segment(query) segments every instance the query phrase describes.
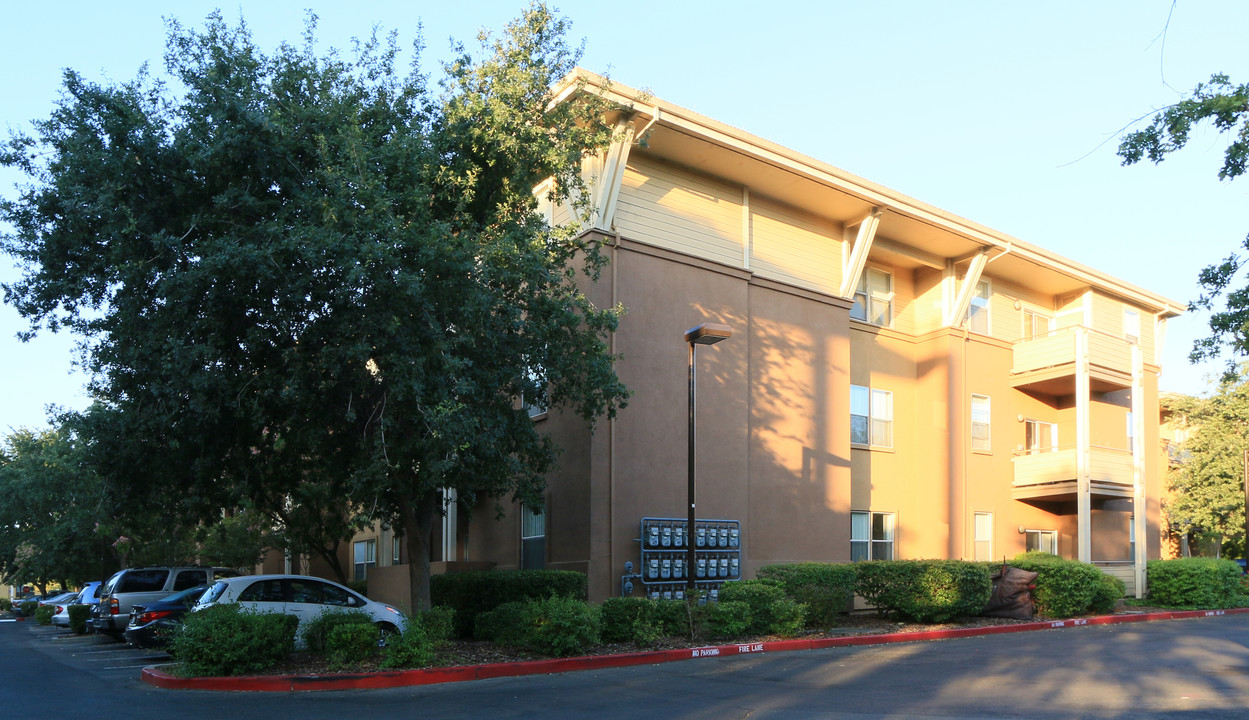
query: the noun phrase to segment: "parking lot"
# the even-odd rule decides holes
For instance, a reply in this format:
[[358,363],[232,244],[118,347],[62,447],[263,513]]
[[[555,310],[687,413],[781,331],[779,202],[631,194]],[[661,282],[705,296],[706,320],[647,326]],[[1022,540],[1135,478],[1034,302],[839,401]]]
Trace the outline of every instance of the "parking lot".
[[31,635],[37,649],[74,668],[112,682],[138,681],[142,667],[172,663],[168,654],[158,651],[135,648],[106,636],[96,634],[78,635],[66,629],[37,625],[32,619],[24,621],[1,621],[14,623],[19,631],[25,630]]

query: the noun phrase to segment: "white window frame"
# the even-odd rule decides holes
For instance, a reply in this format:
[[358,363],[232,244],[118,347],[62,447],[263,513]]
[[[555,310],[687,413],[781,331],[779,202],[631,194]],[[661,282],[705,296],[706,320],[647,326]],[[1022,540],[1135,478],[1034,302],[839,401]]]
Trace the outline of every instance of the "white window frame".
[[366,580],[369,567],[376,567],[376,538],[353,542],[353,579],[357,581]]
[[394,536],[392,539],[392,565],[401,565],[401,558],[402,536]]
[[[871,447],[892,448],[893,397],[892,392],[858,385],[851,385],[851,419],[850,428],[852,445]],[[856,426],[861,428],[856,434]],[[862,433],[866,433],[865,439]]]
[[1134,452],[1135,441],[1133,417],[1131,410],[1126,411],[1126,429],[1127,451],[1130,453]]
[[1125,339],[1131,343],[1139,345],[1141,332],[1140,312],[1135,308],[1124,306],[1123,311],[1123,334]]
[[[1053,318],[1048,315],[1026,307],[1023,312],[1023,340],[1031,340],[1046,337],[1053,331]],[[1043,331],[1038,327],[1044,320],[1044,327]]]
[[[1053,530],[1025,529],[1025,549],[1036,549],[1058,556],[1058,541],[1057,532]],[[1035,543],[1029,542],[1032,537],[1037,538]],[[1038,545],[1035,548],[1028,547],[1032,544]],[[1050,549],[1044,549],[1043,545],[1048,545]]]
[[[545,565],[545,546],[547,534],[546,513],[545,506],[541,512],[535,513],[526,505],[522,503],[520,507],[520,529],[522,552],[522,569],[543,569]],[[537,566],[526,564],[525,557],[526,543],[536,543],[540,541],[540,558],[536,559]]]
[[974,512],[973,523],[973,553],[975,561],[986,562],[994,559],[993,548],[993,512]]
[[851,511],[851,562],[871,560],[895,560],[896,520],[894,513],[863,511]]
[[983,452],[991,452],[992,448],[991,437],[992,433],[991,400],[989,396],[976,394],[971,394],[970,418],[971,422],[971,446],[973,450]]
[[987,280],[978,281],[970,299],[965,325],[969,331],[985,335],[991,335],[991,330],[990,300],[992,293],[991,283]]
[[1058,450],[1058,427],[1056,423],[1028,418],[1030,419],[1025,419],[1025,441],[1024,446],[1025,454],[1038,454],[1044,452],[1053,452]]
[[850,317],[871,324],[884,327],[892,327],[894,291],[891,272],[872,268],[865,268],[856,287],[854,295],[854,304],[850,311]]

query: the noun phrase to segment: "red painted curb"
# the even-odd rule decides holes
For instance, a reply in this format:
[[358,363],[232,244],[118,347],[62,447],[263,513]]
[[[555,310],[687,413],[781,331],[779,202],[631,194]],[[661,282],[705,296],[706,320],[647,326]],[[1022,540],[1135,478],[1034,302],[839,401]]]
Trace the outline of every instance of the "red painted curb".
[[216,677],[180,678],[153,667],[143,668],[141,679],[148,684],[165,689],[232,691],[298,691],[390,688],[466,681],[663,663],[710,657],[719,657],[766,652],[782,652],[825,648],[876,645],[905,642],[917,642],[1094,625],[1108,625],[1163,620],[1200,618],[1249,613],[1249,607],[1223,610],[1197,611],[1178,611],[1107,616],[957,629],[851,636],[832,638],[786,640],[633,653],[628,654],[540,660],[483,665],[336,675]]

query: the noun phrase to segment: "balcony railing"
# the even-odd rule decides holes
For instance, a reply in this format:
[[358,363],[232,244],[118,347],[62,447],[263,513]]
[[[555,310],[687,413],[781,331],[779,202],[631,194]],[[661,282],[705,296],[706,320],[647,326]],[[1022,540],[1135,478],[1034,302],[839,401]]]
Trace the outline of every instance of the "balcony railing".
[[1081,335],[1086,336],[1090,369],[1096,379],[1130,384],[1132,373],[1132,343],[1125,339],[1083,326],[1075,326],[1056,330],[1044,336],[1017,342],[1013,347],[1013,372],[1017,377],[1028,374],[1061,375],[1074,375],[1079,346],[1078,339]]
[[[1073,447],[1059,447],[1051,450],[1043,450],[1017,455],[1012,459],[1014,466],[1014,484],[1016,488],[1039,486],[1077,481],[1077,450]],[[1131,488],[1133,484],[1133,454],[1126,450],[1094,446],[1089,449],[1088,466],[1090,482],[1096,485]]]

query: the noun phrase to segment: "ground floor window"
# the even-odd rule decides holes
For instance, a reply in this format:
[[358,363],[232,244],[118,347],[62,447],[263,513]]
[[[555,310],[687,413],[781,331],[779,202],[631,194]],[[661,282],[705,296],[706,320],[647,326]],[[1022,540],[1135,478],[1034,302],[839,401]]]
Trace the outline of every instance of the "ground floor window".
[[366,579],[368,568],[376,566],[376,539],[353,542],[354,568],[353,579],[358,581]]
[[856,562],[870,560],[894,560],[894,515],[890,513],[868,512],[852,512],[851,561]]
[[1058,554],[1057,535],[1055,531],[1043,530],[1025,530],[1026,548],[1029,551],[1038,551],[1056,555]]
[[974,560],[979,561],[989,561],[993,559],[992,539],[993,533],[993,514],[986,512],[976,512],[974,516]]
[[545,565],[545,544],[546,534],[545,511],[539,510],[535,511],[522,504],[521,509],[521,569],[543,569]]

